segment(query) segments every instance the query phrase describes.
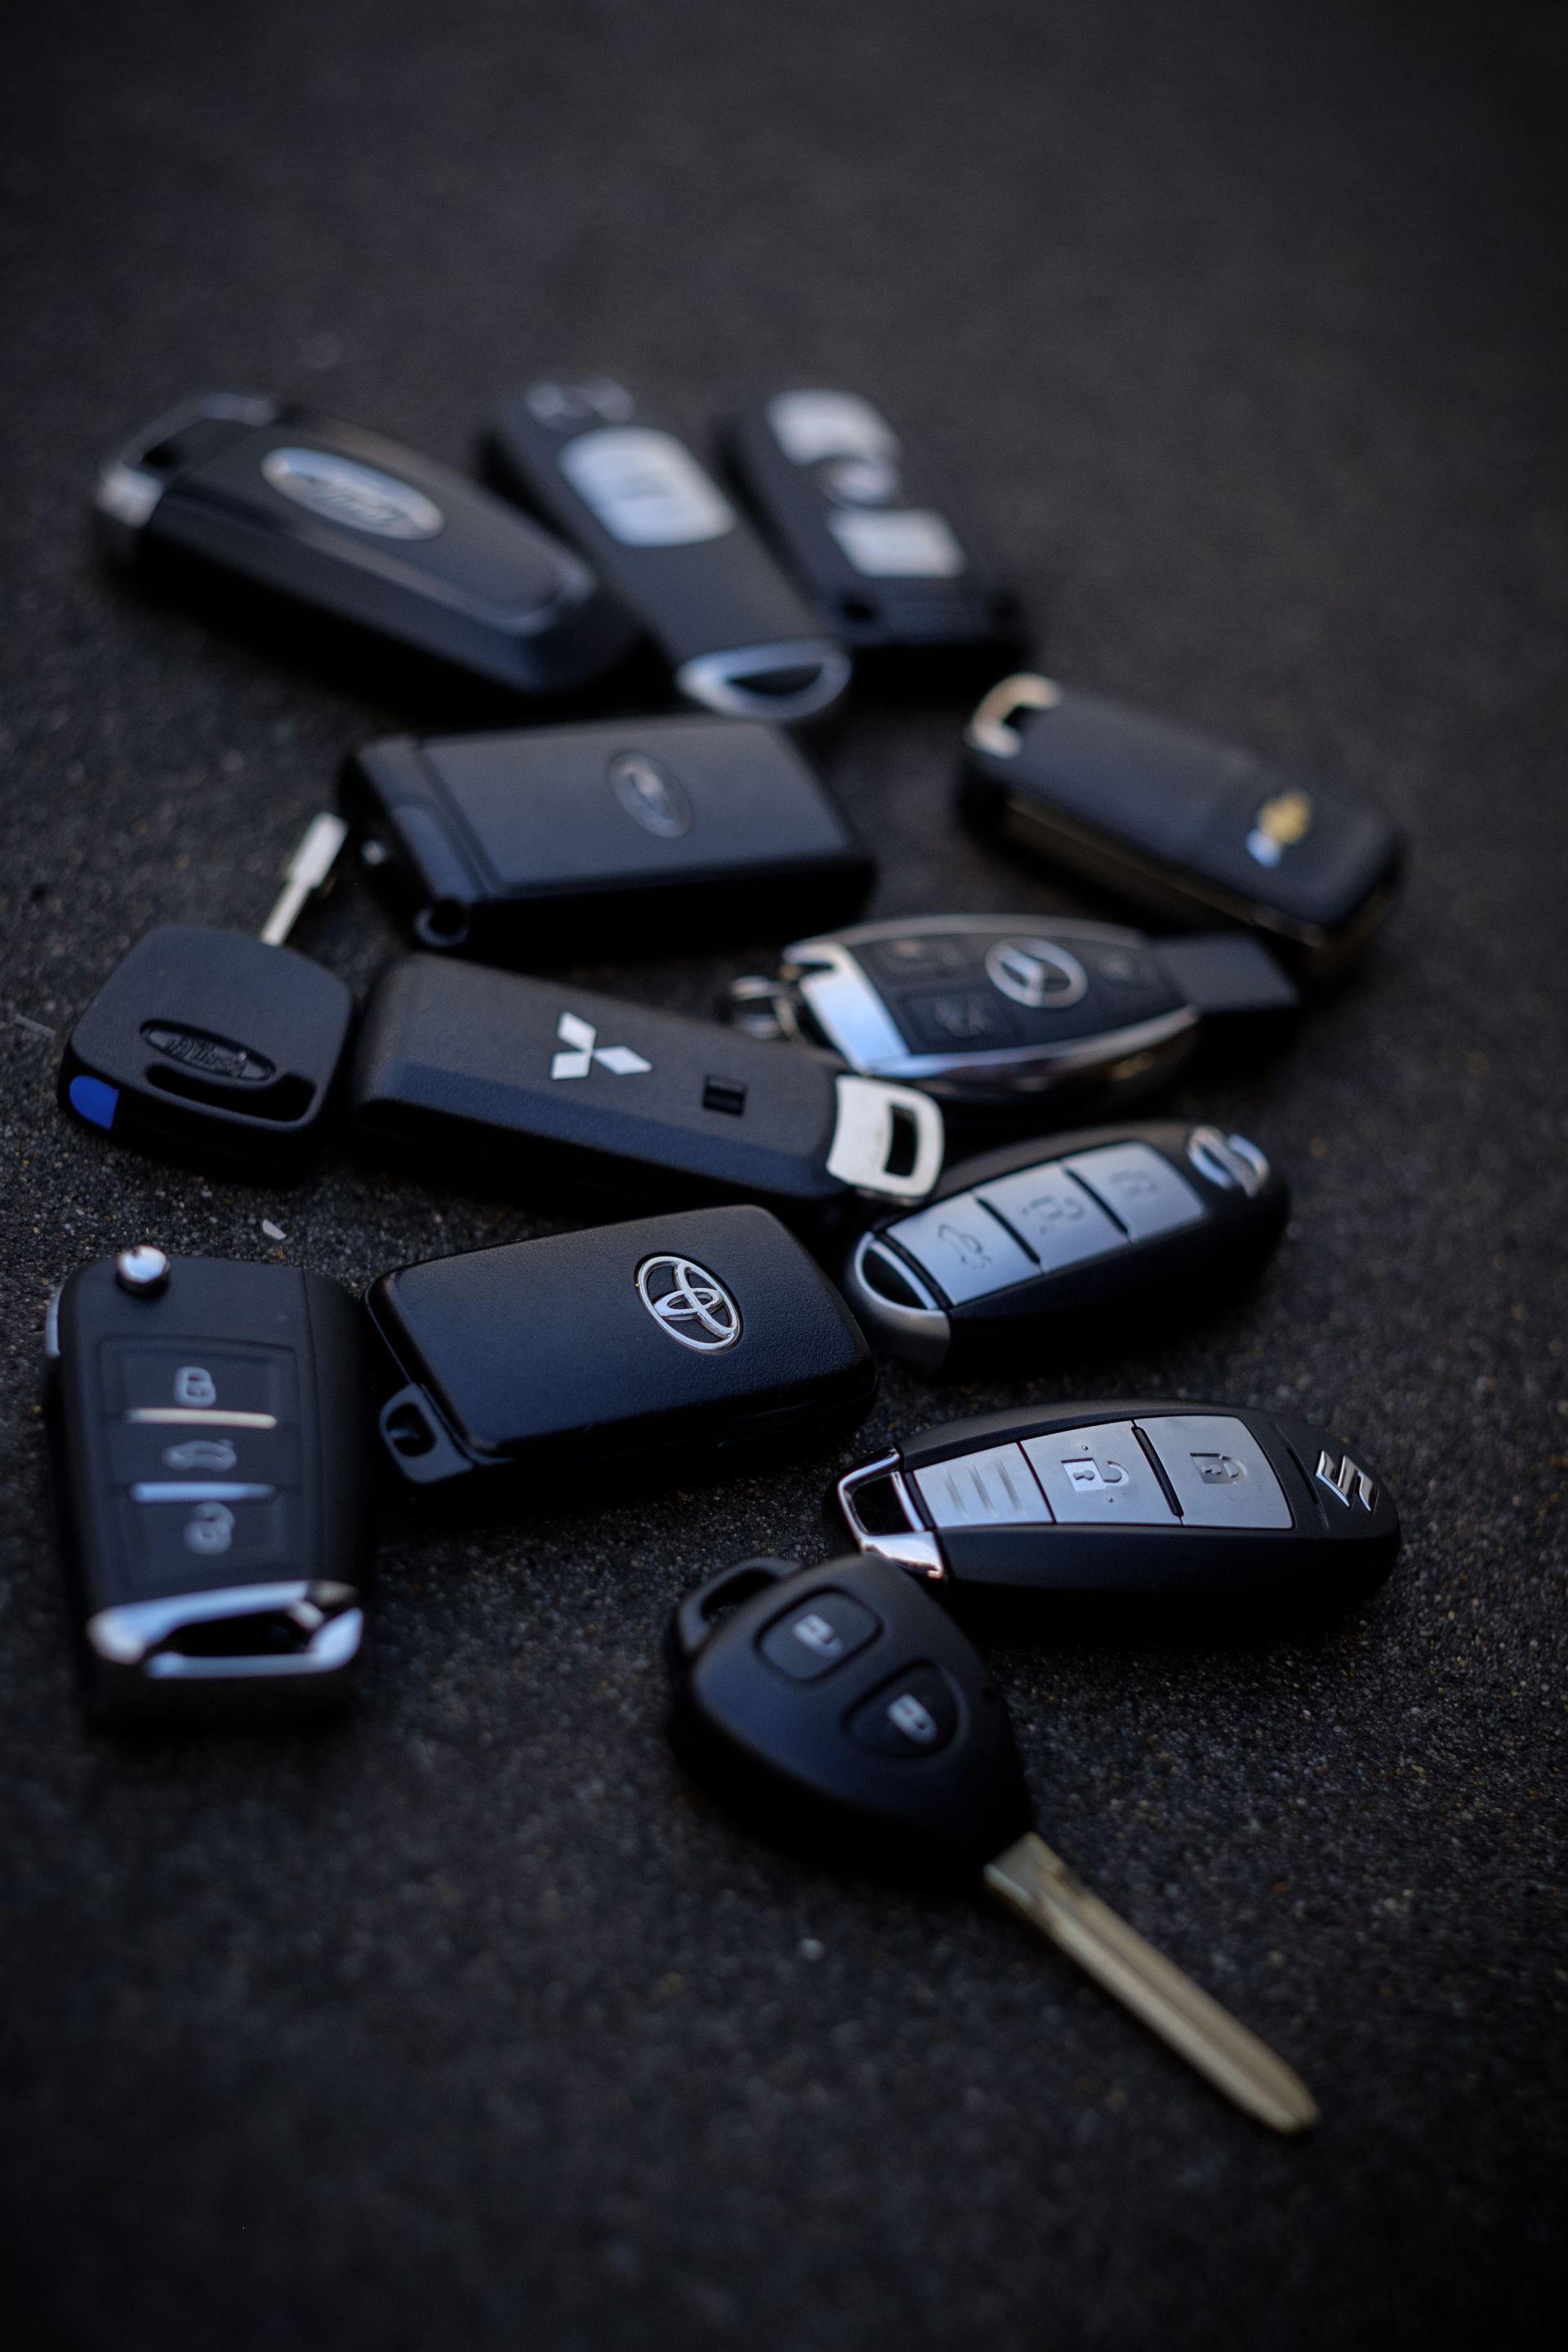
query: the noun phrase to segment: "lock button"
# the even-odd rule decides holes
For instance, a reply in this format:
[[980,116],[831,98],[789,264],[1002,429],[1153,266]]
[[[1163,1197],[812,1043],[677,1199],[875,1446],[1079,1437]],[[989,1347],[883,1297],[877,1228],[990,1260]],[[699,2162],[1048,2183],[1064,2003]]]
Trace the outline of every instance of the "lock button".
[[1184,1524],[1192,1527],[1283,1530],[1293,1524],[1289,1502],[1261,1445],[1240,1420],[1227,1416],[1207,1415],[1153,1416],[1142,1427],[1176,1495]]

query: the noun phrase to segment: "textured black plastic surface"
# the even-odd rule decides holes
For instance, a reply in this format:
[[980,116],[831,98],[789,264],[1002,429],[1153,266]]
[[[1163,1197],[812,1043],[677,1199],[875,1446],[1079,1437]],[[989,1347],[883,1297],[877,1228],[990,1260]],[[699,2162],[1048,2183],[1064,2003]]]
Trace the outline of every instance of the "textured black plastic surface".
[[[827,1278],[776,1219],[759,1207],[733,1206],[639,1220],[431,1261],[384,1276],[369,1293],[370,1317],[402,1381],[417,1386],[461,1456],[446,1466],[454,1478],[479,1464],[529,1474],[536,1488],[601,1470],[700,1468],[727,1447],[826,1441],[863,1420],[876,1394],[876,1368],[859,1329]],[[423,1454],[398,1447],[395,1428],[386,1437],[389,1457],[422,1486]],[[693,1311],[690,1292],[708,1304],[707,1324]],[[679,1297],[679,1318],[655,1309]]]
[[[676,1612],[666,1644],[673,1687],[672,1733],[684,1753],[726,1799],[834,1847],[857,1851],[874,1861],[942,1872],[976,1872],[1029,1829],[1029,1802],[1002,1694],[969,1640],[934,1600],[895,1568],[852,1555],[802,1570],[780,1561],[744,1561],[711,1580]],[[780,1668],[765,1652],[771,1628],[820,1598],[847,1598],[876,1619],[878,1632],[828,1671],[805,1682]],[[881,1752],[867,1739],[862,1716],[868,1704],[932,1672],[957,1719],[951,1735],[929,1754]]]

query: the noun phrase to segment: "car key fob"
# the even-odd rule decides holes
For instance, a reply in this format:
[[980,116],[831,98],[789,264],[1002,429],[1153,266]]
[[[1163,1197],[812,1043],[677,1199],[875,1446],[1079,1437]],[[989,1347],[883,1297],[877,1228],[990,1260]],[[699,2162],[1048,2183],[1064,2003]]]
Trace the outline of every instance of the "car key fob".
[[1271,1043],[1289,1033],[1300,1001],[1295,988],[1260,942],[1242,933],[1153,941],[1131,929],[1052,916],[926,915],[866,924],[797,941],[785,950],[777,977],[738,980],[729,994],[729,1018],[758,1038],[783,1037],[829,1048],[855,1071],[918,1085],[956,1113],[1026,1121],[1033,1131],[1089,1108],[1108,1114],[1175,1075],[1203,1034],[1239,1044]]
[[1168,1125],[1094,1129],[1051,1139],[1017,1144],[950,1168],[926,1206],[874,1225],[856,1242],[843,1284],[857,1318],[879,1348],[928,1371],[966,1378],[1025,1352],[1037,1363],[1051,1326],[1161,1311],[1178,1299],[1218,1297],[1254,1273],[1280,1238],[1289,1207],[1289,1189],[1255,1144],[1213,1127]]
[[579,549],[651,637],[685,699],[727,715],[789,720],[809,717],[836,700],[849,678],[849,660],[710,476],[679,439],[642,420],[626,389],[603,377],[578,382],[535,381],[504,401],[490,420],[484,446],[485,470],[497,486],[539,512]]
[[861,905],[873,876],[870,859],[813,768],[783,731],[752,720],[671,716],[484,734],[382,740],[355,753],[344,771],[341,804],[361,830],[371,867],[427,949],[523,965],[580,951],[585,927],[665,950],[721,932],[754,938],[796,926],[808,908],[826,923],[848,919]]
[[381,1432],[388,1457],[410,1486],[447,1491],[479,1472],[471,1492],[491,1495],[506,1471],[583,1501],[582,1475],[694,1472],[737,1450],[823,1443],[858,1425],[875,1399],[876,1368],[862,1335],[831,1283],[776,1219],[758,1206],[733,1206],[639,1220],[428,1261],[386,1276],[373,1286],[366,1303],[385,1359]]
[[795,1222],[836,1229],[857,1202],[921,1200],[938,1180],[943,1147],[942,1113],[918,1090],[845,1073],[822,1057],[782,1053],[729,1029],[560,983],[426,955],[409,955],[384,970],[371,990],[349,1066],[345,1097],[352,1132],[363,1143],[499,1192],[543,1189],[660,1206],[754,1198]]
[[1193,1603],[1221,1600],[1264,1607],[1339,1601],[1377,1584],[1391,1571],[1401,1542],[1397,1512],[1386,1485],[1344,1441],[1296,1421],[1247,1409],[1181,1403],[1092,1402],[1065,1410],[1011,1410],[931,1428],[838,1482],[837,1501],[858,1546],[956,1593],[986,1591]]
[[930,486],[925,471],[878,410],[857,394],[831,390],[788,391],[747,405],[730,421],[724,438],[731,470],[768,539],[826,625],[856,653],[920,655],[924,666],[933,653],[1006,660],[1017,650],[1023,621],[1015,594],[974,561]]
[[362,1314],[337,1284],[285,1265],[174,1257],[145,1244],[79,1268],[63,1286],[48,1317],[46,1402],[53,1495],[85,1696],[94,1713],[118,1720],[229,1709],[258,1699],[316,1704],[342,1696],[363,1645],[374,1568],[367,1393]]
[[1321,979],[1347,960],[1380,923],[1393,899],[1403,859],[1399,836],[1382,816],[1340,787],[1299,782],[1251,755],[1175,724],[1026,673],[1005,679],[984,698],[966,730],[962,804],[978,824],[1173,920],[1201,923],[1219,916],[1262,932],[1305,974]]
[[258,396],[219,393],[188,401],[132,437],[101,472],[94,499],[103,541],[116,561],[204,579],[217,571],[530,697],[561,696],[598,677],[624,657],[636,641],[634,625],[606,596],[579,557],[501,500],[451,469],[370,432]]

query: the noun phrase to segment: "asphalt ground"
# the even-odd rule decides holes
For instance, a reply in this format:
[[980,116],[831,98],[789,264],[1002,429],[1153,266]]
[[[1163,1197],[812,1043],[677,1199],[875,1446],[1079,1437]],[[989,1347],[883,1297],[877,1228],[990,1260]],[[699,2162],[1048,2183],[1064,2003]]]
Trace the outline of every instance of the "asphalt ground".
[[[1563,13],[1553,6],[755,5],[58,5],[12,24],[5,74],[4,926],[5,1308],[0,1780],[5,1829],[4,2223],[11,2341],[43,2347],[890,2347],[1525,2346],[1555,2339],[1563,2251],[1563,1543],[1568,1456],[1564,1312],[1564,523],[1552,445],[1561,412]],[[616,370],[693,436],[731,400],[794,380],[864,388],[941,457],[960,505],[1028,591],[1056,669],[1374,795],[1411,835],[1409,887],[1374,951],[1279,1062],[1173,1097],[1262,1140],[1297,1188],[1289,1241],[1258,1288],[1200,1321],[953,1394],[890,1370],[865,1447],[957,1411],[1125,1391],[1279,1404],[1353,1434],[1401,1498],[1406,1547],[1393,1581],[1359,1611],[1284,1630],[1013,1629],[994,1642],[1045,1829],[1108,1897],[1298,2064],[1324,2109],[1310,2141],[1268,2141],[994,1906],[833,1870],[752,1839],[681,1778],[661,1738],[660,1628],[679,1594],[747,1551],[820,1557],[819,1495],[842,1458],[447,1535],[389,1526],[382,1614],[361,1703],[338,1727],[138,1741],[86,1730],[75,1712],[42,1496],[38,1335],[48,1290],[71,1265],[143,1236],[177,1250],[289,1259],[358,1286],[397,1262],[547,1230],[530,1207],[393,1178],[332,1146],[296,1190],[250,1190],[142,1163],[59,1118],[52,1085],[62,1038],[116,958],[156,919],[258,923],[284,856],[352,745],[415,717],[102,575],[85,525],[93,467],[130,428],[200,387],[275,388],[465,463],[486,404],[525,373],[563,362]],[[1082,907],[1068,888],[962,836],[951,814],[959,700],[856,701],[821,758],[881,861],[873,910]],[[604,937],[577,979],[696,1011],[777,942],[621,961]],[[395,942],[366,893],[343,887],[300,941],[357,985]]]

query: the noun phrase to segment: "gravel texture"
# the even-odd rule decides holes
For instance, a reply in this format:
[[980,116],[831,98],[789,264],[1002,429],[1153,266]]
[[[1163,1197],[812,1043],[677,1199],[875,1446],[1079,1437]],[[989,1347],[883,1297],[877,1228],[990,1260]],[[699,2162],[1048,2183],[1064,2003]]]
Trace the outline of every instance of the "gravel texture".
[[[760,2347],[1531,2345],[1548,2340],[1563,2251],[1562,1601],[1568,1436],[1564,1315],[1564,520],[1549,469],[1561,406],[1562,13],[1533,5],[126,5],[57,0],[8,36],[4,667],[5,1447],[0,1771],[6,1822],[4,2229],[12,2342],[68,2347]],[[102,576],[84,525],[92,467],[121,434],[194,388],[246,383],[298,394],[461,462],[495,393],[558,362],[617,369],[693,436],[728,401],[794,378],[865,387],[927,443],[1050,624],[1053,667],[1374,794],[1413,837],[1410,887],[1376,951],[1273,1068],[1175,1097],[1259,1137],[1298,1188],[1288,1244],[1252,1296],[1126,1352],[1041,1365],[1029,1398],[1160,1391],[1286,1405],[1360,1438],[1402,1498],[1406,1549],[1392,1583],[1360,1612],[1281,1635],[1224,1628],[1153,1644],[1059,1629],[996,1643],[1044,1827],[1107,1895],[1300,2065],[1325,2112],[1310,2143],[1267,2141],[995,1906],[829,1871],[752,1841],[679,1777],[661,1738],[660,1627],[679,1593],[747,1550],[818,1556],[826,1457],[762,1477],[442,1538],[388,1528],[384,1612],[362,1702],[341,1727],[174,1741],[89,1734],[75,1715],[41,1497],[37,1335],[48,1289],[71,1265],[142,1235],[180,1250],[289,1258],[358,1285],[399,1260],[546,1230],[529,1210],[389,1178],[332,1149],[296,1191],[249,1191],[142,1164],[58,1118],[53,1070],[67,1027],[118,956],[155,919],[258,923],[281,860],[351,745],[407,718]],[[858,701],[822,755],[882,861],[875,909],[1071,906],[1065,889],[956,835],[949,807],[960,705]],[[619,966],[606,939],[579,979],[698,1011],[770,946]],[[363,892],[342,890],[300,940],[357,984],[395,943]],[[1020,1393],[888,1375],[866,1443]]]

